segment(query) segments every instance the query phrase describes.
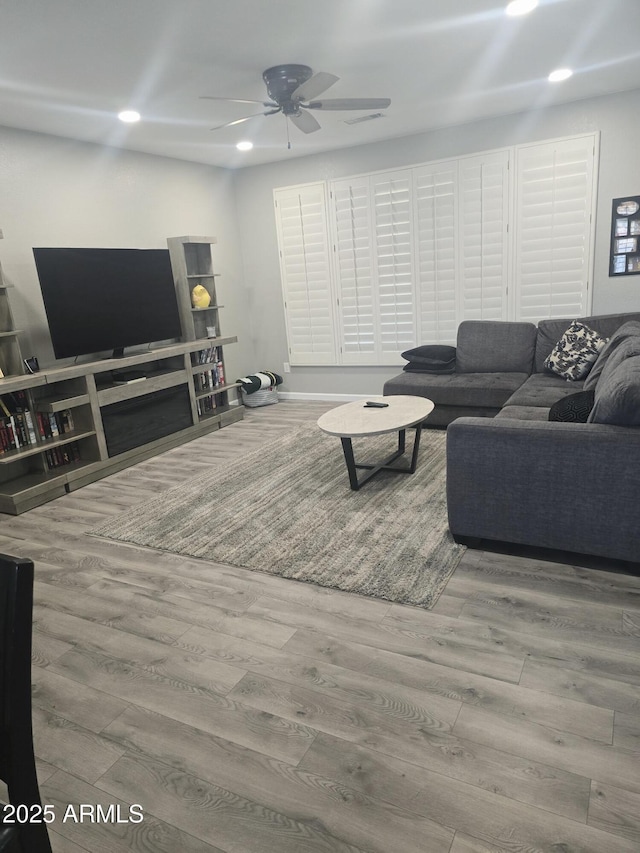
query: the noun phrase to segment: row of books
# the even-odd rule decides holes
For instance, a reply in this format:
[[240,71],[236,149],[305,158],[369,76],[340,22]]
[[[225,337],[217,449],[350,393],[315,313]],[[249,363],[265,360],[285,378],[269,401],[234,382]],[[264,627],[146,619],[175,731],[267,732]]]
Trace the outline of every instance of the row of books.
[[12,450],[25,448],[37,444],[39,439],[58,437],[74,430],[73,418],[70,410],[54,413],[31,412],[28,406],[26,397],[22,398],[23,392],[17,392],[0,397],[0,455]]
[[221,353],[218,352],[218,346],[210,346],[209,348],[199,351],[195,354],[198,364],[217,363],[221,361]]
[[211,369],[195,375],[194,380],[196,391],[205,391],[214,389],[224,384],[224,369],[221,361],[212,365]]
[[48,468],[51,470],[80,460],[80,453],[77,441],[71,443],[50,449],[45,452],[45,455]]
[[74,423],[72,413],[69,409],[64,411],[53,413],[48,413],[36,412],[36,417],[41,438],[47,438],[58,437],[73,431],[74,427]]
[[202,417],[208,414],[213,413],[216,409],[216,400],[213,396],[211,397],[206,397],[202,398],[197,401],[197,409],[199,417]]
[[33,421],[30,411],[19,412],[0,418],[0,455],[12,450],[24,448],[37,443],[37,439]]

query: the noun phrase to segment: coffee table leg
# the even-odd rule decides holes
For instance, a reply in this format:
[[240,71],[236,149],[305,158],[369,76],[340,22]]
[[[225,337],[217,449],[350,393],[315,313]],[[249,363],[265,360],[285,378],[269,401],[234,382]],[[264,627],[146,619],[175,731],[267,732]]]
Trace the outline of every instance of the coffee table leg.
[[350,485],[352,490],[359,490],[360,486],[358,480],[355,460],[353,451],[352,442],[350,437],[341,437],[342,446],[348,473]]
[[417,464],[419,447],[421,431],[421,425],[420,423],[415,426],[415,433],[413,449],[410,466],[408,470],[409,473],[414,473],[416,469]]
[[[355,460],[351,437],[341,437],[342,446],[351,489],[356,491],[373,476],[381,470],[390,470],[399,473],[415,473],[418,457],[421,429],[421,423],[415,427],[415,435],[410,465],[404,468],[394,467],[391,463],[402,456],[405,452],[406,438],[406,430],[399,430],[398,437],[398,450],[389,457],[378,464],[357,464]],[[367,469],[369,473],[358,479],[357,468]]]

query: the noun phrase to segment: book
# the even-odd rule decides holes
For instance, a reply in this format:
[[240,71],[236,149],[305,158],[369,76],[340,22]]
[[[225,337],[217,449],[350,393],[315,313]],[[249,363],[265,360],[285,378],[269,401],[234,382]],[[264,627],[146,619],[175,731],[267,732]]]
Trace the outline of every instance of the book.
[[37,439],[35,429],[31,412],[27,409],[24,413],[24,417],[27,429],[30,444],[37,444]]
[[57,420],[55,413],[49,413],[49,422],[51,434],[52,437],[58,437],[60,433]]
[[13,414],[9,419],[9,423],[10,437],[12,442],[16,449],[20,449],[20,444],[19,442],[17,428],[15,422]]

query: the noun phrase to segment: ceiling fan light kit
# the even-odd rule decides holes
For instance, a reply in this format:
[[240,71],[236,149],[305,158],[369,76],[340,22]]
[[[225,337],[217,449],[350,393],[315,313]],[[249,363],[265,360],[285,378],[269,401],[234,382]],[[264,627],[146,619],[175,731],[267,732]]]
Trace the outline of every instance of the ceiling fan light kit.
[[[266,69],[262,75],[270,100],[263,101],[206,96],[201,96],[206,99],[229,101],[252,104],[259,104],[269,109],[224,124],[211,129],[216,130],[239,124],[259,115],[266,116],[281,113],[301,131],[308,134],[318,130],[322,127],[309,110],[326,110],[346,111],[386,109],[391,103],[389,98],[364,98],[330,99],[317,100],[318,96],[339,80],[338,76],[325,72],[314,73],[309,66],[296,64],[283,64]],[[367,120],[371,117],[365,117],[361,120]]]

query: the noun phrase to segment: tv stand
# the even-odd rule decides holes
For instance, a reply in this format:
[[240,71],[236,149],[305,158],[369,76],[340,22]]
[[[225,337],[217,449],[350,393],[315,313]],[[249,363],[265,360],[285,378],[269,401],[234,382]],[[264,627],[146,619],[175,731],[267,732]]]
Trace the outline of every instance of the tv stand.
[[143,370],[135,369],[131,369],[129,370],[122,370],[112,371],[111,375],[112,381],[118,384],[124,384],[136,381],[140,381],[147,378],[146,374]]
[[[203,414],[200,403],[201,392],[197,387],[204,365],[200,363],[201,352],[207,354],[212,343],[219,348],[237,341],[236,336],[184,342],[133,355],[58,368],[42,369],[39,373],[0,378],[0,399],[19,398],[24,400],[34,434],[29,436],[29,422],[23,412],[18,418],[23,431],[19,446],[0,446],[0,512],[16,515],[188,441],[242,419],[244,407],[230,402],[230,392],[237,393],[238,383],[220,384],[207,393],[215,396],[217,405]],[[113,380],[113,372],[128,374],[132,370],[139,376],[136,380],[118,384]]]
[[[18,514],[240,419],[245,411],[239,400],[239,383],[226,380],[222,347],[237,342],[237,338],[221,336],[219,316],[211,254],[212,237],[181,237],[168,239],[181,318],[183,342],[126,356],[123,348],[115,348],[112,357],[88,363],[48,369],[23,376],[24,367],[1,269],[0,273],[0,400],[7,409],[0,412],[0,513]],[[190,303],[190,293],[195,283],[205,281],[213,302],[207,309],[194,309]]]

